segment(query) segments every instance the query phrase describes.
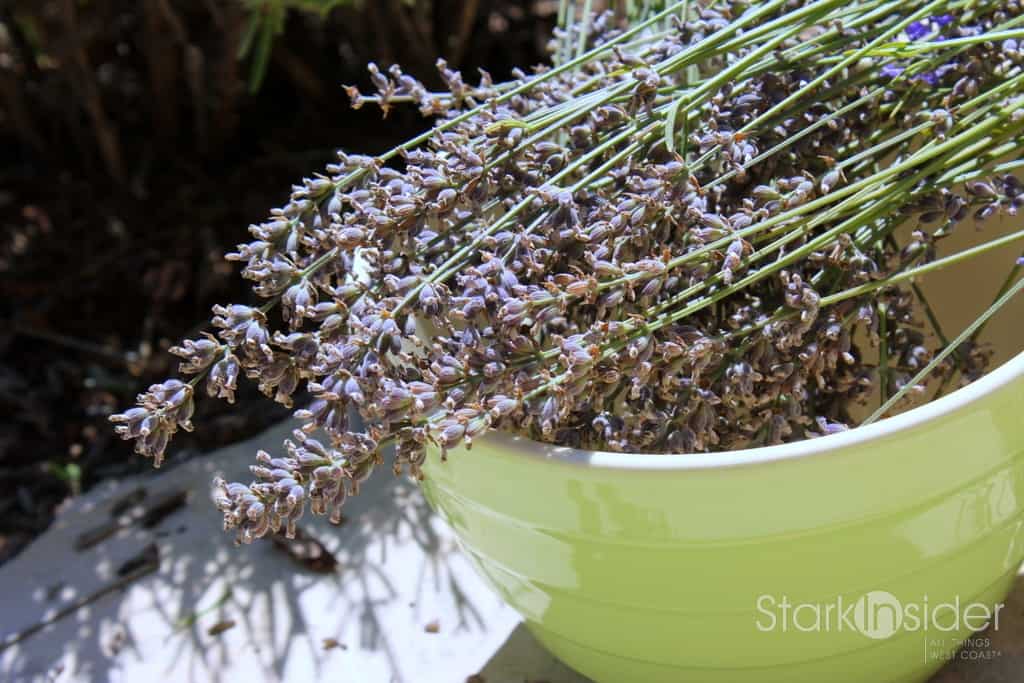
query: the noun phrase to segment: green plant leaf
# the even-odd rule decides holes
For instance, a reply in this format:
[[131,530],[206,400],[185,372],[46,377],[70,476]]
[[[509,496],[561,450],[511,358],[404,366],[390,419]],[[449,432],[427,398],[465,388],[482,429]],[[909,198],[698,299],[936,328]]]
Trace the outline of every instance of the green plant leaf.
[[246,5],[250,12],[249,19],[237,52],[237,58],[244,59],[251,56],[251,61],[248,85],[250,93],[256,92],[262,84],[271,54],[274,38],[283,32],[288,12],[292,10],[318,15],[323,18],[334,9],[341,6],[356,4],[357,0],[247,0]]

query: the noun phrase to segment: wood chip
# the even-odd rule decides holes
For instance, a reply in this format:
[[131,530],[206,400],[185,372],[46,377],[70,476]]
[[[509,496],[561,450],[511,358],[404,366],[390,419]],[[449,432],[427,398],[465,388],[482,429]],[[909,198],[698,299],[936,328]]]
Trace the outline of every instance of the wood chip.
[[349,648],[343,643],[342,643],[335,638],[324,638],[322,642],[323,642],[323,650],[329,650],[337,648],[342,650],[346,650]]
[[207,631],[208,635],[213,636],[219,635],[232,628],[236,625],[236,621],[228,619],[219,622],[211,626]]

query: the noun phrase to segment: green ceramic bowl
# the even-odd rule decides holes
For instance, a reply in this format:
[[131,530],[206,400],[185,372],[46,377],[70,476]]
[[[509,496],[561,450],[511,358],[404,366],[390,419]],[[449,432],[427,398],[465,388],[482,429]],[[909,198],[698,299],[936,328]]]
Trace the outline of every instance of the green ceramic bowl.
[[1024,353],[973,384],[925,406],[860,429],[791,445],[708,455],[633,455],[559,448],[501,434],[478,439],[471,451],[456,450],[444,465],[431,453],[424,487],[430,500],[452,526],[480,572],[521,616],[542,643],[573,668],[601,683],[888,682],[922,681],[941,666],[960,641],[995,617],[1024,556]]

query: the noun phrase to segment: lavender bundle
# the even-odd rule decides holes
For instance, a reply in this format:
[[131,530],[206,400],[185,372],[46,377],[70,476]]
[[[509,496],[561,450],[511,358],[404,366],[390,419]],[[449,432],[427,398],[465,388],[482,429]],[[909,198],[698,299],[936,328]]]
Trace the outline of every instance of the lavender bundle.
[[[496,84],[485,72],[475,86],[439,61],[446,92],[432,92],[399,69],[369,66],[376,93],[348,89],[355,106],[415,106],[438,121],[431,130],[376,158],[339,153],[339,162],[293,188],[290,202],[250,229],[253,239],[230,254],[265,304],[215,307],[212,332],[172,348],[189,378],[151,386],[135,407],[110,419],[158,467],[170,437],[189,423],[197,391],[232,401],[240,374],[285,406],[303,383],[309,397],[294,414],[302,423],[279,457],[258,453],[251,484],[219,482],[218,504],[243,543],[293,525],[307,506],[338,521],[343,501],[390,455],[394,471],[419,475],[429,445],[451,450],[495,428],[566,446],[633,452],[702,452],[783,443],[855,427],[854,409],[880,390],[883,404],[869,420],[908,401],[928,384],[970,380],[985,370],[986,352],[971,341],[977,325],[938,350],[917,320],[929,311],[915,277],[1024,237],[1024,230],[940,259],[935,246],[962,221],[1018,211],[1024,192],[1012,173],[1024,134],[1023,12],[1017,0],[837,0],[697,3],[686,0],[620,23],[611,13],[575,12],[567,1],[552,46],[553,64]],[[984,318],[1021,287],[1012,272],[1003,296]]]

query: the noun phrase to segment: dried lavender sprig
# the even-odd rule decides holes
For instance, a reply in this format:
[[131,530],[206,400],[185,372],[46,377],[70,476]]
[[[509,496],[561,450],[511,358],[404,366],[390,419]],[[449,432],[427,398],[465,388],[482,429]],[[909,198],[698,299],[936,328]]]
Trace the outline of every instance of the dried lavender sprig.
[[[484,239],[492,235],[525,210],[532,200],[524,200],[508,211],[502,218],[479,236],[470,244],[456,252],[438,271],[447,276],[467,257],[472,254]],[[773,0],[757,10],[745,14],[736,21],[709,38],[707,42],[710,46],[731,35],[747,23],[751,22],[784,4],[784,0]],[[694,102],[698,95],[707,95],[712,85],[724,83],[747,67],[755,59],[748,57],[699,87],[693,96],[687,99],[688,104]],[[786,17],[790,23],[805,17],[815,17],[839,4],[843,0],[818,0]],[[798,26],[783,33],[759,48],[755,53],[758,58],[786,39],[799,33],[802,28]],[[406,308],[424,287],[440,280],[435,277],[426,279],[410,292],[393,313]],[[677,56],[652,67],[656,70],[663,69],[668,73],[688,64]],[[579,162],[556,174],[551,181],[552,185],[570,173],[583,162]],[[627,92],[628,83],[612,91]],[[770,22],[760,30],[766,31],[777,22]],[[592,152],[583,159],[598,155]],[[602,146],[610,146],[608,141]]]
[[[665,270],[685,265],[720,248],[726,247],[737,238],[748,238],[774,227],[786,230],[792,240],[791,219],[810,213],[818,214],[808,227],[823,223],[832,218],[834,214],[817,213],[833,202],[844,199],[838,206],[856,206],[866,198],[856,193],[888,177],[893,177],[913,167],[912,159],[891,168],[884,174],[867,178],[806,204],[801,205],[761,222],[737,231],[734,234],[712,242],[696,250],[666,261]],[[640,271],[597,283],[596,288],[598,292],[631,283],[642,282],[654,276],[651,272]],[[964,105],[963,109],[968,110],[983,99],[1000,93],[993,90]],[[934,127],[934,121],[928,121],[911,130],[917,135]],[[554,303],[555,297],[532,300],[529,304],[537,307]],[[881,152],[888,148],[888,143],[882,143],[865,152]],[[955,143],[945,145],[944,149],[954,148],[975,134],[964,138],[957,138]],[[692,288],[683,292],[682,297],[690,296],[697,293],[700,288]],[[723,176],[707,186],[711,187],[718,183]],[[927,156],[922,156],[917,160],[924,160]]]
[[[892,275],[884,280],[868,283],[845,290],[839,293],[823,296],[821,300],[821,306],[827,306],[875,292],[888,286],[905,282],[910,282],[924,275],[940,270],[949,266],[958,264],[980,255],[1020,241],[1024,240],[1024,230],[1010,233],[956,253]],[[1006,292],[1001,290],[1000,296]]]
[[947,39],[941,42],[905,42],[891,43],[879,46],[867,54],[871,56],[883,56],[900,57],[909,56],[932,51],[942,50],[952,47],[969,46],[982,43],[1024,38],[1024,29],[988,32],[979,36],[967,36]]
[[[984,149],[989,143],[985,136],[1000,123],[999,119],[991,119],[983,124],[937,145],[928,153],[926,147],[909,159],[873,176],[876,183],[913,168],[912,161],[932,161],[929,166],[913,175],[905,178],[893,186],[868,187],[861,193],[855,195],[842,204],[858,205],[873,197],[885,197],[912,188],[918,180],[926,178],[936,170],[961,159],[968,158]],[[741,290],[816,249],[827,244],[840,234],[868,222],[889,209],[888,205],[880,203],[861,211],[851,218],[819,236],[784,257],[772,263],[769,269],[752,273],[739,282],[719,292],[716,296],[725,296],[724,292],[732,293]],[[792,230],[770,246],[750,256],[748,262],[754,262],[797,238],[798,232]],[[661,306],[665,309],[677,300],[685,300],[707,286],[702,284],[698,290],[696,286],[677,295]],[[807,225],[826,222],[833,215],[828,213],[815,216]],[[948,159],[933,160],[938,154],[950,150],[956,150]],[[1006,115],[1024,105],[1020,104],[1006,111]],[[659,311],[652,309],[649,314],[657,315]],[[682,315],[688,315],[700,309],[694,309]]]
[[[911,283],[924,276],[964,262],[979,255],[993,251],[1017,242],[1024,241],[1024,230],[1020,230],[972,247],[965,250],[892,275],[884,280],[874,281],[823,296],[819,299],[821,307],[825,308],[847,301],[860,298],[903,283]],[[747,337],[763,329],[767,326],[798,316],[801,312],[793,310],[781,310],[771,316],[745,327],[730,332],[722,336],[721,341],[730,342]],[[996,301],[1010,289],[1009,285],[997,293]]]
[[[756,120],[749,123],[740,129],[739,133],[745,133],[755,129],[760,124],[762,119],[767,119],[783,111],[800,97],[805,96],[833,76],[870,54],[891,35],[904,29],[914,22],[935,12],[940,6],[948,4],[941,0],[935,0],[908,16],[903,18],[868,44],[844,57],[834,65],[807,84],[799,91],[792,94],[777,104]],[[886,11],[884,6],[880,11]]]
[[405,142],[378,156],[377,159],[383,162],[429,141],[432,136],[460,124],[485,111],[487,107],[506,102],[514,97],[527,92],[532,88],[548,80],[552,79],[609,51],[616,45],[642,32],[682,7],[686,0],[672,4],[653,16],[637,24],[626,31],[565,63],[546,71],[500,95],[492,101],[462,113]]
[[[230,346],[207,339],[184,347],[181,352],[193,359],[182,366],[182,370],[195,374],[187,383],[174,379],[151,386],[147,392],[139,395],[136,407],[120,414],[111,415],[109,420],[116,425],[116,433],[124,440],[135,440],[137,454],[152,458],[154,467],[160,468],[167,443],[179,427],[188,431],[192,430],[191,417],[194,410],[194,387],[212,372],[220,371],[222,375],[217,382],[217,390],[211,383],[210,394],[218,393],[233,402],[234,383],[238,370],[237,361],[229,360]],[[314,274],[335,256],[336,251],[328,251],[301,272],[296,282]],[[260,313],[266,313],[279,301],[280,295],[259,309]]]
[[[690,316],[726,297],[778,272],[784,267],[799,260],[803,256],[833,240],[835,236],[877,218],[889,209],[886,205],[881,204],[862,210],[858,214],[763,269],[750,274],[735,284],[724,288],[707,297],[692,302],[678,310],[671,310],[675,304],[690,301],[694,295],[707,286],[708,281],[694,286],[647,310],[642,323],[632,326],[636,331],[648,333]],[[975,129],[948,140],[938,147],[944,149],[959,149],[952,157],[952,161],[973,156],[986,141],[977,142],[959,150],[960,145],[983,136],[998,124],[998,120],[993,119]],[[931,174],[933,169],[940,168],[948,161],[934,162],[919,174],[904,179],[893,187],[876,190],[875,194],[888,195],[894,190],[911,188],[918,180]],[[571,378],[571,374],[566,373],[557,377],[527,394],[522,401],[529,401],[543,395],[559,384]],[[622,350],[633,337],[627,336],[625,340],[612,345],[605,351],[603,357],[607,357]],[[782,238],[783,243],[792,239],[796,233],[792,232]],[[1008,114],[1024,105],[1011,106],[1004,113]],[[631,324],[625,323],[624,328],[629,328]],[[720,278],[717,274],[712,280]]]
[[[592,303],[583,302],[573,310],[563,309],[559,318],[558,306],[565,306],[565,297],[559,297],[559,304],[546,311],[538,311],[538,317],[547,316],[533,323],[537,337],[536,343],[529,342],[521,333],[507,327],[509,333],[527,342],[527,349],[521,353],[515,349],[523,342],[510,338],[509,346],[496,339],[489,343],[485,316],[493,316],[502,296],[519,295],[520,291],[543,292],[541,285],[555,284],[544,277],[542,266],[535,264],[524,270],[522,259],[532,259],[535,245],[553,245],[558,233],[545,221],[567,221],[568,212],[579,215],[570,221],[583,221],[581,229],[596,235],[602,229],[594,222],[609,216],[605,209],[614,199],[633,192],[646,192],[646,188],[660,188],[669,176],[658,174],[676,173],[651,143],[660,136],[635,137],[625,135],[603,149],[607,154],[595,155],[577,165],[572,172],[580,175],[567,175],[564,178],[574,182],[579,196],[569,196],[565,205],[543,199],[537,212],[532,203],[522,216],[530,221],[524,233],[513,218],[506,222],[510,230],[502,230],[502,236],[480,242],[485,251],[476,251],[469,258],[459,260],[458,266],[450,269],[450,272],[438,271],[437,266],[448,262],[475,234],[488,227],[496,214],[499,218],[505,210],[503,207],[513,206],[541,188],[536,176],[524,177],[522,189],[510,186],[508,190],[491,187],[471,201],[484,201],[484,206],[492,207],[473,221],[473,210],[464,209],[457,219],[448,222],[452,225],[459,225],[458,233],[447,233],[448,227],[432,236],[428,228],[422,241],[416,240],[418,250],[422,245],[436,245],[436,249],[430,246],[423,256],[425,269],[398,262],[397,265],[386,265],[375,261],[374,272],[396,279],[380,291],[368,292],[364,301],[346,313],[348,319],[340,318],[341,329],[334,322],[329,330],[326,327],[314,337],[325,357],[317,359],[313,372],[318,381],[309,386],[317,398],[303,419],[309,420],[308,426],[326,423],[333,438],[342,438],[343,425],[322,417],[320,405],[322,402],[327,410],[331,405],[345,406],[345,392],[356,392],[348,395],[362,397],[357,402],[370,420],[370,435],[375,451],[385,438],[396,438],[399,443],[399,461],[407,461],[415,469],[424,440],[437,439],[442,445],[451,445],[488,428],[493,420],[506,420],[504,427],[530,430],[531,425],[546,424],[545,429],[557,429],[551,419],[589,420],[594,413],[573,394],[591,380],[584,376],[560,388],[548,397],[541,414],[536,418],[526,414],[507,415],[503,406],[498,413],[483,415],[473,405],[474,398],[486,399],[488,410],[492,409],[491,400],[498,402],[493,405],[493,410],[504,404],[499,397],[501,391],[514,390],[517,386],[527,393],[538,384],[530,379],[531,374],[540,378],[551,372],[577,363],[577,370],[592,366],[594,359],[586,346],[592,343],[588,339],[577,340],[578,335],[563,338],[558,330],[565,330],[566,335],[578,330],[594,329],[594,344],[622,343],[623,330],[631,329],[633,318],[625,318],[625,325],[608,318],[601,306],[596,309]],[[710,387],[704,382],[690,389],[679,387],[684,405],[672,400],[672,407],[650,403],[651,398],[671,399],[671,394],[652,396],[635,382],[630,386],[618,382],[616,366],[635,368],[636,377],[645,377],[654,372],[659,386],[676,386],[671,374],[678,372],[677,361],[668,357],[657,362],[650,358],[652,344],[664,345],[665,353],[678,359],[679,345],[673,349],[671,339],[658,333],[657,340],[640,343],[639,338],[629,341],[629,357],[616,358],[615,366],[594,369],[613,382],[604,391],[609,401],[602,400],[594,404],[593,410],[615,410],[622,419],[617,424],[615,414],[609,418],[599,413],[594,424],[597,430],[597,421],[603,421],[601,429],[610,448],[646,448],[651,439],[661,439],[657,431],[642,434],[649,410],[670,411],[664,414],[665,419],[647,423],[654,424],[660,421],[676,431],[664,442],[672,450],[704,450],[711,447],[726,447],[752,437],[755,443],[777,443],[780,438],[799,438],[815,429],[835,429],[835,419],[830,402],[842,399],[853,400],[857,394],[855,378],[840,365],[835,365],[835,358],[848,358],[849,327],[858,318],[849,307],[840,312],[818,311],[826,330],[812,321],[808,324],[801,323],[798,333],[804,337],[802,341],[794,334],[770,354],[784,359],[793,355],[785,349],[793,344],[806,344],[807,361],[801,360],[801,370],[789,378],[779,377],[768,382],[769,398],[750,403],[750,382],[760,382],[761,373],[777,372],[766,366],[749,367],[745,354],[756,354],[777,332],[766,328],[766,335],[745,343],[739,353],[728,353],[736,364],[709,376],[713,383]],[[500,298],[488,304],[481,303],[473,320],[454,317],[453,302],[447,291],[438,293],[435,286],[430,284],[431,290],[425,304],[410,304],[410,312],[424,311],[427,315],[443,315],[443,335],[433,347],[419,343],[426,356],[421,361],[404,354],[395,346],[396,339],[403,338],[400,330],[375,338],[377,325],[387,323],[387,314],[394,309],[394,304],[407,295],[408,287],[422,283],[424,275],[436,278],[437,284],[445,283],[456,293],[486,291],[493,286],[485,283],[496,273],[491,255],[496,245],[516,244],[515,239],[521,240],[516,250],[502,248],[507,256],[503,260],[505,273],[500,284],[494,279],[494,286],[498,288],[493,295]],[[681,194],[668,195],[685,208],[685,215],[668,212],[665,218],[658,212],[656,221],[678,221],[677,228],[669,228],[670,223],[658,223],[664,227],[643,228],[628,221],[620,224],[634,230],[639,239],[637,250],[627,249],[622,255],[626,266],[632,258],[636,273],[646,273],[654,264],[651,259],[644,259],[644,251],[652,249],[651,240],[674,240],[673,234],[684,236],[681,245],[685,252],[706,243],[705,236],[691,243],[686,234],[699,234],[701,221],[723,221],[707,211],[724,213],[739,209],[750,216],[743,220],[760,222],[783,212],[777,209],[758,208],[758,203],[742,204],[742,194],[735,196],[729,193],[742,191],[739,183],[723,182],[709,190],[706,197],[701,196],[701,187],[682,185]],[[732,120],[728,115],[723,116],[718,110],[722,100],[720,98],[730,96],[722,82],[723,93],[716,93],[705,85],[710,80],[676,79],[683,89],[674,89],[670,82],[663,82],[638,101],[618,79],[620,76],[611,73],[606,81],[593,80],[596,76],[586,72],[567,80],[565,87],[577,88],[587,81],[593,81],[597,94],[583,105],[587,110],[602,100],[629,108],[631,115],[651,116],[655,127],[666,117],[666,108],[683,96],[692,99],[694,105],[700,103],[701,113],[688,111],[685,120],[708,133],[704,116],[712,116],[710,123],[721,121],[726,130],[734,130],[751,120]],[[667,274],[649,281],[657,286],[645,286],[640,301],[634,302],[631,298],[626,306],[619,306],[612,315],[643,315],[651,306],[661,305],[677,294],[681,285],[684,292],[687,284],[701,279],[712,282],[712,299],[722,278],[715,274],[707,279],[706,274],[717,269],[718,257],[709,251],[707,257],[693,260],[693,267],[683,269],[677,274]],[[740,300],[744,295],[742,291],[734,292],[737,298],[721,297],[711,305],[696,311],[686,318],[702,335],[715,333],[723,324],[723,315],[738,314],[735,325],[742,326],[744,320],[754,320],[779,302],[772,300],[772,286],[756,286],[757,296],[768,296],[764,306],[755,302],[748,306]],[[830,126],[818,126],[815,130],[801,137],[816,144],[825,144],[827,150],[849,149],[855,133],[847,133],[843,126],[852,125],[850,130],[864,131],[871,116],[877,116],[876,110],[866,111],[861,118],[846,124],[831,113],[852,101],[849,95],[856,97],[848,78],[844,89],[843,83],[828,83],[828,103],[837,103],[824,113],[830,120],[838,122],[837,131],[843,131],[834,137],[827,132]],[[539,89],[535,100],[540,106],[527,105],[526,109],[503,109],[497,120],[529,120],[543,131],[547,126],[552,126],[546,133],[564,135],[556,122],[565,122],[574,110],[562,96],[548,97],[544,88]],[[488,152],[487,171],[492,176],[482,176],[484,183],[496,182],[500,173],[519,173],[518,168],[529,168],[533,158],[533,145],[512,144],[510,150],[522,150],[511,152],[502,161],[495,163],[495,155]],[[744,263],[744,258],[763,259],[775,249],[785,248],[791,241],[804,241],[799,235],[786,241],[785,220],[753,240],[754,245],[761,245],[766,239],[774,240],[767,247],[759,247],[748,255],[743,248],[734,254],[731,245],[728,258],[734,258],[741,269],[749,265]],[[841,286],[849,278],[870,277],[861,265],[854,266],[854,272],[829,271],[828,278],[824,270],[812,271],[810,262],[790,264],[826,293],[831,287]],[[732,89],[733,96],[739,93],[756,97],[754,91],[767,72],[756,76],[754,69],[765,69],[764,60],[756,61],[748,57],[751,51],[756,50],[758,41],[751,40],[736,50],[740,53],[727,63],[749,58],[739,80],[753,85]],[[827,392],[803,398],[807,405],[797,406],[791,401],[787,403],[784,396],[802,396],[800,385],[810,373],[830,372],[830,380],[838,383],[830,399]],[[365,164],[355,168],[360,177],[366,176],[368,190],[362,190],[363,182],[356,184],[352,192],[347,192],[355,201],[363,202],[367,192],[380,190],[385,182],[408,184],[419,176],[414,174],[400,181],[393,175],[377,180],[378,172],[373,165]],[[800,163],[807,163],[811,147],[794,148],[791,153],[780,154],[784,158],[765,160],[765,166],[751,169],[758,179],[770,177],[774,169],[798,168]],[[486,118],[480,123],[453,126],[471,148],[482,145],[505,155],[505,148],[487,138],[498,131],[486,132],[483,127],[490,125]],[[252,509],[244,502],[245,491],[263,492],[256,498],[262,502],[265,511],[268,503],[279,504],[271,499],[278,494],[261,484],[256,489],[244,487],[229,496],[232,500],[225,506],[233,525],[238,522],[237,512]],[[853,192],[846,199],[835,198],[822,213],[837,221],[850,213],[854,198],[867,200],[871,209],[885,203],[867,191]],[[277,518],[282,521],[300,509],[301,499],[310,483],[301,472],[293,484],[283,479],[275,485],[290,487],[288,495],[294,500],[280,503],[283,506]],[[698,164],[690,163],[691,170],[700,173],[701,182],[706,182],[708,174],[720,176],[722,171],[729,173],[729,165],[721,165],[729,159],[726,149],[707,154],[709,147],[700,149],[709,169],[695,168]],[[722,42],[712,48],[684,49],[685,57],[676,57],[675,67],[685,71],[703,60],[718,60],[717,55],[723,54]],[[837,248],[857,250],[864,240],[869,240],[874,233],[885,234],[873,225],[868,229],[850,224],[849,232],[854,236],[847,236],[845,231],[838,234]],[[341,479],[351,482],[354,487],[362,477],[368,475],[379,458],[360,458],[358,467],[347,459],[341,468]],[[794,50],[803,56],[803,67],[812,70],[812,78],[842,60],[825,57],[811,60],[805,56],[813,50],[801,50],[784,40],[779,45],[786,50]],[[894,105],[883,104],[877,111],[899,112],[901,109],[927,106],[941,95],[924,93],[913,98],[903,97]],[[665,58],[652,58],[644,61],[653,61],[664,69],[666,63],[671,64],[672,55],[680,53],[675,45],[662,49],[656,41],[644,48],[646,55],[665,55]],[[338,179],[324,179],[326,182],[312,188],[306,196],[315,199],[314,206],[331,199],[331,188],[337,193]],[[579,261],[580,252],[572,248],[564,255],[540,257],[559,264],[557,268],[594,267]],[[871,170],[872,158],[851,165],[847,174],[854,185],[865,177],[878,177],[878,170]],[[699,382],[698,364],[706,364],[715,358],[698,358],[697,347],[708,347],[714,355],[713,344],[709,347],[698,337],[690,351],[681,346],[683,353],[693,357],[692,382]],[[393,254],[396,241],[373,234],[373,259],[393,258],[384,254]],[[744,420],[744,423],[738,423],[733,435],[723,431],[721,425],[708,421],[720,410],[721,418]],[[914,156],[915,148],[910,143],[916,139],[912,136],[894,146],[898,160]],[[892,201],[893,206],[915,201],[919,186],[907,186]],[[825,347],[828,360],[823,361],[832,365],[823,366],[816,363],[815,343],[811,339],[816,335],[827,335],[818,339]],[[338,268],[332,276],[321,280],[317,286],[323,287],[322,295],[335,296],[329,289],[332,278],[351,268],[351,263]],[[499,361],[494,368],[477,375],[477,368],[482,368],[484,358],[476,359],[489,351]],[[598,239],[597,248],[612,255],[613,261],[621,260],[610,249],[616,242],[602,237]],[[564,154],[571,161],[578,161],[586,147],[577,143]],[[719,19],[700,9],[703,16],[709,17],[709,35],[729,22],[716,23]],[[974,152],[984,148],[989,151],[999,145],[998,136],[981,136],[987,138],[982,147],[975,147]],[[883,128],[888,132],[873,140],[890,138],[894,132],[898,135],[902,124],[887,124]],[[324,247],[323,239],[315,236],[305,247],[314,253]],[[608,177],[580,184],[579,178],[593,178],[596,169],[608,170]],[[708,402],[714,399],[714,391],[724,392],[722,409],[714,409]],[[866,38],[877,37],[879,32],[891,26],[891,22],[881,21]],[[836,12],[857,21],[857,14],[851,7],[836,8]],[[673,323],[665,324],[666,334],[691,334],[683,328],[672,327]],[[645,215],[653,216],[654,206],[651,211],[638,207],[634,211],[637,221],[642,221]],[[713,238],[731,229],[727,222],[720,227],[705,233]],[[827,233],[830,224],[828,221],[818,222],[808,233],[810,239],[816,231],[824,228]],[[246,527],[251,540],[252,532],[267,528],[265,516],[256,515],[264,526]],[[779,120],[779,130],[793,129],[793,123],[783,117]],[[905,305],[901,301],[894,301],[894,308],[901,317],[906,315]],[[478,346],[467,334],[484,335],[483,343],[492,347]],[[353,212],[347,216],[372,216],[353,203]],[[824,50],[825,45],[845,42],[845,36],[836,36],[835,43],[830,39],[817,47]],[[780,382],[795,383],[785,394],[778,393]],[[460,199],[457,192],[454,200],[465,208],[471,198],[468,195]],[[782,98],[793,95],[795,90],[788,85],[782,91]],[[571,277],[557,280],[574,289],[576,286]],[[798,412],[783,415],[777,412],[787,405]],[[879,186],[886,189],[898,178],[891,176]],[[825,419],[827,421],[817,427],[808,422],[807,419]],[[422,154],[412,160],[415,165],[430,159]],[[403,409],[411,400],[418,406],[403,414]],[[792,26],[784,20],[774,25],[781,30]],[[754,107],[754,116],[764,114],[764,106]],[[990,49],[986,46],[964,48],[976,52]],[[595,140],[608,141],[608,133],[601,132]],[[381,211],[390,210],[390,201],[380,203]],[[783,274],[788,287],[798,281]],[[621,293],[632,295],[634,292],[625,284]],[[740,164],[759,152],[755,148],[749,156],[740,159]],[[813,193],[795,204],[813,201]],[[444,397],[444,410],[437,410],[440,397]],[[564,432],[556,432],[555,438],[566,438],[572,442]],[[622,202],[636,208],[637,201],[632,199]],[[870,8],[874,12],[884,5],[875,2]],[[691,206],[703,207],[698,209],[703,215],[693,214]],[[444,139],[436,140],[439,149],[447,144]],[[404,200],[403,205],[415,212],[411,202]],[[787,110],[803,110],[803,102]],[[910,368],[912,365],[902,361],[898,368]],[[770,140],[774,133],[764,132],[764,138]],[[927,159],[916,157],[915,163],[925,163]],[[962,120],[955,132],[965,129]],[[821,168],[813,162],[807,167],[813,169]],[[900,296],[887,290],[886,297]],[[340,364],[325,362],[336,357]],[[705,94],[696,95],[700,88],[706,88]],[[389,429],[395,429],[394,437],[387,435]],[[849,152],[838,154],[840,162]],[[554,195],[548,189],[543,192],[554,199]],[[835,258],[846,259],[837,250]],[[671,43],[671,33],[667,33],[666,42]],[[361,348],[373,351],[368,354],[361,353]],[[793,180],[779,179],[779,185]],[[327,304],[327,311],[333,310],[334,304]],[[450,349],[453,356],[441,356]],[[765,13],[770,21],[778,18]],[[768,410],[765,416],[755,411]],[[653,158],[650,162],[645,160],[645,154]],[[743,229],[743,221],[734,227]],[[421,224],[411,224],[416,231]],[[428,380],[431,384],[420,382],[420,378]],[[899,326],[903,318],[894,319]],[[356,359],[357,365],[346,365]],[[577,402],[576,405],[566,405],[566,402]],[[346,207],[339,204],[344,215]],[[928,194],[922,196],[934,202]],[[744,219],[744,213],[734,215]],[[847,242],[838,239],[846,235]],[[548,320],[552,315],[556,316],[551,323]],[[511,243],[508,239],[518,233]],[[603,321],[595,328],[595,321]],[[354,356],[346,349],[354,349]],[[501,288],[509,289],[502,295]],[[813,121],[821,117],[816,113]],[[902,327],[896,332],[904,334]],[[770,108],[774,100],[766,104]],[[345,383],[344,393],[340,388]],[[714,93],[716,101],[710,99]],[[662,283],[666,291],[661,292]],[[413,366],[402,364],[413,362]],[[233,501],[240,501],[239,507]]]
[[[990,98],[1017,85],[1016,79],[1011,81],[981,95],[966,103],[961,107],[961,111],[965,111],[973,109],[976,104],[984,99]],[[935,125],[936,121],[928,121],[915,128],[903,135],[897,137],[897,141],[911,138],[918,134],[927,130]],[[599,283],[599,291],[609,286],[614,286],[622,282],[644,279],[648,274],[641,272],[631,276],[626,276],[610,283]],[[748,163],[747,167],[753,166],[754,162],[761,162],[781,150],[784,145],[779,145],[765,153]],[[828,120],[832,120],[837,114],[833,114],[810,127],[801,131],[793,140],[796,140],[812,131],[821,124],[827,123]],[[891,145],[890,140],[864,151],[861,156],[868,156],[881,151],[887,148]],[[706,187],[711,187],[727,180],[735,174],[733,171],[718,178]],[[687,256],[670,262],[667,267],[673,267],[681,265],[693,256],[688,254]],[[724,241],[720,241],[709,245],[708,251],[719,248],[726,245]],[[551,303],[551,300],[542,300],[535,301],[535,305],[542,305]],[[870,96],[866,96],[854,102],[860,104],[870,100]],[[755,128],[761,118],[768,118],[763,115],[759,119],[751,123],[749,127]],[[744,237],[754,232],[752,229],[750,233],[745,232],[741,232],[739,236]],[[977,117],[978,112],[975,112],[967,121]],[[809,208],[816,209],[820,207],[817,205],[813,205]],[[845,112],[849,108],[843,108],[838,112]],[[911,21],[904,21],[901,25],[909,24]],[[844,161],[844,164],[840,164],[839,169],[846,165]],[[848,187],[846,191],[853,192]],[[701,158],[707,158],[709,154]],[[873,91],[872,95],[878,91]],[[865,183],[870,182],[866,180]]]
[[[916,267],[901,271],[884,279],[870,282],[832,294],[823,296],[820,300],[821,307],[831,306],[850,299],[861,297],[904,282],[912,283],[917,278],[1018,241],[1024,240],[1024,230],[999,237],[949,256],[937,259]],[[722,337],[722,341],[738,339],[763,329],[767,325],[779,322],[799,315],[799,311],[788,310],[779,312],[755,324],[733,331]],[[557,348],[542,352],[541,358],[549,359],[557,356]],[[1008,282],[996,296],[1001,296],[1009,286]],[[1011,274],[1011,278],[1020,270],[1022,266],[1017,266]],[[643,331],[649,331],[651,327],[645,326]]]
[[[719,75],[716,79],[712,79],[709,84],[713,85],[725,82],[730,78],[740,71],[748,64],[744,61],[739,64],[735,65],[729,70]],[[776,41],[768,43],[767,45],[762,47],[757,56],[768,52],[777,44],[789,36],[789,34],[783,34],[782,38],[777,38]],[[770,29],[771,25],[759,27],[761,32],[766,31]],[[704,90],[711,91],[707,83],[701,85]],[[804,8],[805,11],[813,15],[812,8]],[[813,87],[817,84],[817,80],[808,87]],[[724,30],[720,35],[728,35]],[[748,58],[747,62],[755,60]],[[796,30],[791,33],[796,33],[800,31]],[[903,23],[909,23],[909,20]],[[832,70],[837,70],[838,67]]]
[[1024,288],[1024,278],[1014,284],[943,349],[898,391],[886,401],[873,413],[862,422],[863,426],[870,424],[886,414],[915,387],[931,374],[946,358],[957,350],[965,342],[998,311]]

